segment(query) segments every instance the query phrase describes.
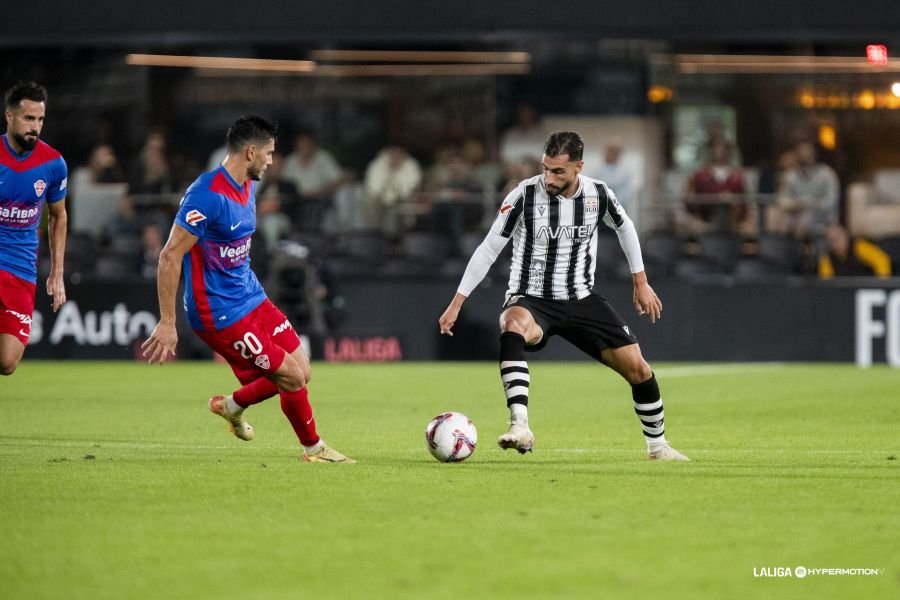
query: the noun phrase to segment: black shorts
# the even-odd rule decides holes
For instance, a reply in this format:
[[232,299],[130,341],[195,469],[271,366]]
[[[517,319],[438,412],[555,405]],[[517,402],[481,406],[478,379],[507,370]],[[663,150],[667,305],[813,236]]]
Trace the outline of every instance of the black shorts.
[[598,294],[592,294],[580,300],[554,300],[522,295],[512,295],[504,304],[504,309],[514,306],[522,307],[529,311],[543,331],[543,336],[538,343],[526,346],[526,351],[534,352],[542,349],[552,335],[559,335],[596,360],[601,361],[600,352],[607,348],[617,348],[637,343],[637,338],[631,332],[624,320],[604,298]]

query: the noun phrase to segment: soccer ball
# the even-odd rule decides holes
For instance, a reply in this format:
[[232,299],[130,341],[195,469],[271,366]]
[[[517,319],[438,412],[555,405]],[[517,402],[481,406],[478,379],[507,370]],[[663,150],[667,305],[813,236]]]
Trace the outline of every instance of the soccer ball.
[[471,456],[475,451],[477,440],[477,432],[475,426],[465,415],[455,412],[445,412],[435,417],[428,425],[425,432],[426,446],[430,453],[438,460],[444,462],[460,462]]

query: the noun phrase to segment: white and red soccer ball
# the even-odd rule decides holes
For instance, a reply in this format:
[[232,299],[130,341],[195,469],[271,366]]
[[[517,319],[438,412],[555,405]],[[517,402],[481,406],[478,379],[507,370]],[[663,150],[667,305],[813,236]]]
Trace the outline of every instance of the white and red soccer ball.
[[465,460],[474,453],[477,441],[477,432],[473,423],[463,414],[456,412],[445,412],[435,417],[428,425],[425,432],[426,446],[430,453],[438,460],[444,462],[460,462]]

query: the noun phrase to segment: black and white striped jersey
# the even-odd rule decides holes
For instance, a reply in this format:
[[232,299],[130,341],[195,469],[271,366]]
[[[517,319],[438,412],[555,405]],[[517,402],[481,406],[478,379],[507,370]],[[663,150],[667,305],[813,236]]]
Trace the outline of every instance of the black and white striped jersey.
[[[485,274],[509,240],[513,240],[512,259],[507,296],[522,294],[549,299],[564,300],[580,299],[589,295],[593,287],[597,256],[598,227],[601,221],[617,233],[632,272],[644,270],[636,232],[632,222],[604,182],[578,174],[578,190],[574,197],[548,196],[542,175],[522,181],[504,200],[489,233],[471,260],[458,291],[467,297]],[[489,260],[487,268],[483,268],[484,259]]]

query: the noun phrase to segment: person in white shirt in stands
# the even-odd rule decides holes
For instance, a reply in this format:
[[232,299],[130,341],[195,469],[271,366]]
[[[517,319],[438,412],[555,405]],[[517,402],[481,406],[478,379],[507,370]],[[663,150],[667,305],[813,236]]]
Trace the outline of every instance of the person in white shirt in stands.
[[301,221],[304,226],[310,228],[317,228],[322,224],[325,214],[331,207],[335,192],[343,182],[343,173],[340,165],[330,152],[320,147],[313,131],[305,130],[296,134],[294,138],[294,151],[285,158],[282,177],[294,184],[301,198],[301,203],[304,207],[304,215]]
[[627,212],[633,213],[634,207],[634,198],[637,191],[636,174],[633,165],[624,159],[624,142],[620,136],[612,136],[607,142],[604,148],[603,162],[594,169],[594,177],[604,182],[614,191],[619,202]]
[[547,134],[540,120],[537,109],[531,104],[523,103],[516,106],[516,121],[514,125],[504,131],[500,136],[499,149],[499,155],[508,176],[511,168],[525,158],[540,158],[540,149],[546,138]]
[[422,183],[422,170],[418,162],[401,146],[388,146],[380,151],[367,167],[364,178],[365,198],[365,221],[368,226],[380,229],[388,234],[396,233],[407,224],[401,220],[402,215],[398,211],[399,206],[411,199]]

